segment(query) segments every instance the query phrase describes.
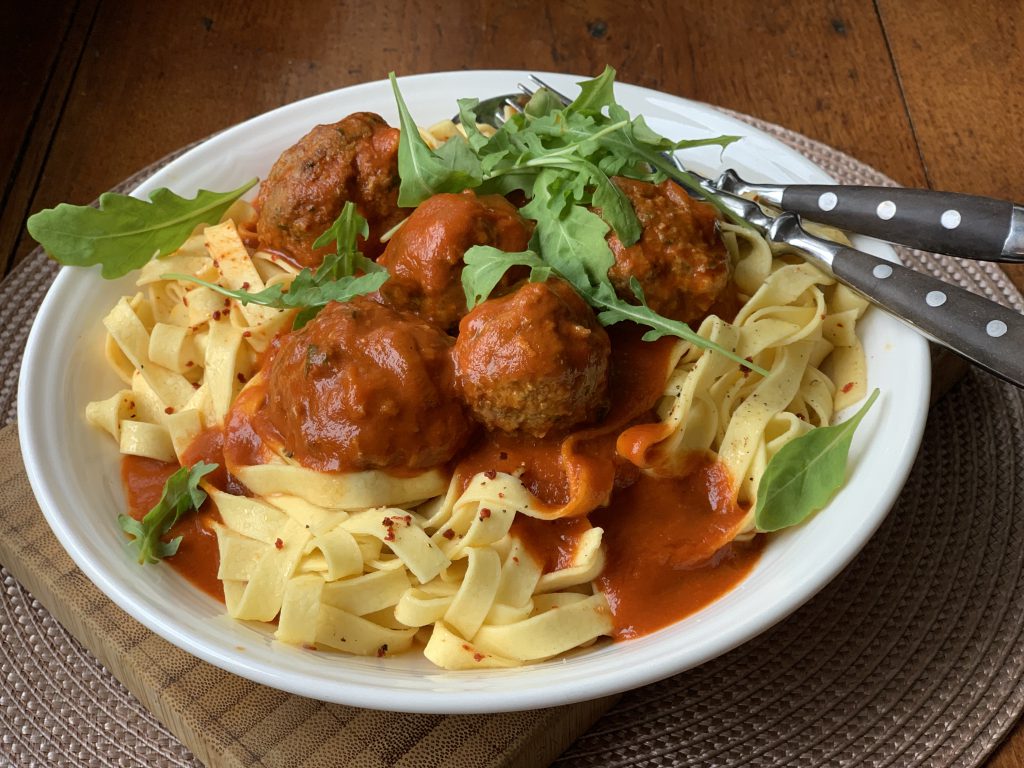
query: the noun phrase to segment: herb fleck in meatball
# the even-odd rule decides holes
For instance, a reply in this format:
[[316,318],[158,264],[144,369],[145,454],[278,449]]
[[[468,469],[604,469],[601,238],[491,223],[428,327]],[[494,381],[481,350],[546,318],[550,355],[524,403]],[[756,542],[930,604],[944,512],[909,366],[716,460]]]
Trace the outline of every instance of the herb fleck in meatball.
[[669,181],[656,185],[647,182],[617,177],[613,181],[631,201],[643,229],[640,241],[626,248],[612,231],[607,238],[616,261],[608,273],[619,297],[636,304],[636,299],[629,285],[631,276],[639,281],[650,307],[663,316],[689,323],[702,320],[730,281],[730,266],[727,252],[716,229],[716,214],[711,206],[691,198],[677,185]]
[[[477,196],[469,190],[460,194],[438,194],[424,201],[406,220],[388,243],[379,263],[387,268],[391,276],[380,292],[384,301],[391,306],[415,313],[445,330],[454,329],[467,309],[461,281],[464,254],[473,245],[490,245],[508,252],[523,251],[528,245],[530,230],[513,205],[498,195]],[[512,281],[505,281],[501,287],[510,285]]]
[[381,252],[380,237],[404,217],[407,211],[398,207],[397,198],[400,181],[397,168],[398,130],[391,127],[377,114],[355,113],[334,124],[317,126],[297,143],[282,154],[261,186],[258,201],[257,233],[262,246],[286,254],[302,266],[317,267],[331,248],[313,249],[313,243],[334,221],[347,201],[352,201],[369,226],[369,237],[362,247],[365,255],[373,259]]
[[506,295],[483,302],[463,317],[454,350],[457,381],[476,419],[490,429],[527,433],[540,438],[597,419],[606,409],[610,340],[591,310],[569,284],[559,279],[541,283],[524,283]]
[[283,336],[263,371],[267,377],[266,417],[286,447],[303,466],[322,471],[351,471],[371,469],[425,469],[448,462],[469,438],[474,426],[456,391],[451,354],[452,338],[423,320],[360,297],[349,302],[331,304],[302,329]]

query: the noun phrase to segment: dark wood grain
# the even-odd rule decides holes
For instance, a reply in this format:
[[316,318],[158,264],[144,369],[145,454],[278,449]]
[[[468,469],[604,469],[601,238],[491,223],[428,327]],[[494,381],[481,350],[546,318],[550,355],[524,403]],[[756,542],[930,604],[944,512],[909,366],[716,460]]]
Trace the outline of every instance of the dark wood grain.
[[11,31],[0,46],[0,103],[6,108],[0,123],[0,270],[0,277],[13,265],[13,255],[41,173],[49,145],[57,127],[61,110],[69,91],[79,55],[86,38],[96,3],[91,0],[71,4],[58,0],[41,0],[30,4],[5,3],[0,8],[0,29]]
[[[913,125],[928,184],[934,188],[1024,201],[1024,144],[1020,137],[1024,122],[1024,90],[1017,75],[1024,67],[1024,7],[1019,3],[982,2],[937,4],[921,0],[879,0],[879,9]],[[1018,287],[1024,286],[1024,266],[1010,266],[1007,271]]]

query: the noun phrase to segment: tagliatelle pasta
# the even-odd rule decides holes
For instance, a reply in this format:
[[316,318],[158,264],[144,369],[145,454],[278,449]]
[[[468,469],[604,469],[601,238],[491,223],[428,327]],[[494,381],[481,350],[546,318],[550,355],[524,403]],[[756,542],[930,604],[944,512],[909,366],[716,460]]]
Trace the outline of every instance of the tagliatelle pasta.
[[[208,523],[217,540],[218,570],[227,614],[239,620],[275,623],[274,635],[280,642],[367,655],[389,655],[420,647],[431,662],[445,669],[505,668],[549,659],[613,634],[613,609],[597,582],[610,557],[603,527],[584,524],[576,535],[571,554],[553,565],[537,555],[517,531],[517,520],[558,521],[577,514],[575,495],[556,504],[539,498],[516,472],[490,471],[462,477],[442,467],[397,474],[375,469],[328,473],[303,466],[281,446],[271,446],[271,455],[226,467],[249,495],[229,492],[206,479],[203,484],[216,511]],[[697,456],[715,455],[732,480],[733,501],[746,512],[719,535],[721,545],[753,536],[757,487],[770,459],[790,441],[833,420],[835,412],[864,397],[867,366],[854,328],[867,303],[817,269],[793,257],[773,253],[764,239],[744,228],[722,223],[739,309],[731,323],[712,313],[698,325],[699,335],[765,369],[767,376],[756,375],[722,353],[678,340],[668,353],[668,375],[655,408],[657,423],[623,424],[619,431],[641,430],[624,453],[649,476],[678,477]],[[270,285],[290,286],[299,270],[272,252],[258,250],[245,239],[255,212],[240,202],[217,225],[199,228],[176,252],[149,263],[139,272],[137,295],[121,299],[104,320],[108,335],[104,354],[126,387],[86,408],[86,419],[116,440],[122,454],[185,465],[190,447],[202,434],[225,426],[244,389],[261,387],[259,363],[275,336],[291,327],[297,311],[245,304],[196,283],[163,277],[176,272],[234,290],[259,291]],[[448,124],[427,133],[435,146],[452,135]]]

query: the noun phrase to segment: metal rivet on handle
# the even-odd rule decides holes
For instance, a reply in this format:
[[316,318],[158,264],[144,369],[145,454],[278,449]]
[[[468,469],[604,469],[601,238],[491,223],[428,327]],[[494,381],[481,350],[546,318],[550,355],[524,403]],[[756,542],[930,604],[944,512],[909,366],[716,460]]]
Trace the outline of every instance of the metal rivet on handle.
[[834,209],[838,203],[838,199],[835,193],[831,192],[825,192],[818,199],[818,205],[821,211],[830,211]]
[[872,274],[879,279],[884,279],[889,277],[892,275],[893,271],[892,267],[887,264],[880,264],[873,267]]
[[926,295],[925,300],[928,305],[932,307],[938,307],[944,304],[947,298],[943,292],[935,290],[937,291],[931,291]]
[[950,230],[957,228],[961,222],[961,215],[956,209],[951,209],[946,211],[941,215],[940,222],[943,227]]
[[1000,320],[991,320],[986,326],[986,331],[989,336],[996,338],[1003,336],[1007,332],[1008,328],[1004,322]]
[[889,220],[893,218],[896,212],[896,206],[894,202],[887,200],[879,204],[876,210],[876,212],[879,218],[885,220]]

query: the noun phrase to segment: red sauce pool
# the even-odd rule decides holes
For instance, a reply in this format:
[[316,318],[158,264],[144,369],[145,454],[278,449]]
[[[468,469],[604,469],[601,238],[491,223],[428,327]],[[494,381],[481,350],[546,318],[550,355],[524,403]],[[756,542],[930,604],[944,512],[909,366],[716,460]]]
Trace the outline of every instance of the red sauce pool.
[[732,502],[729,478],[722,464],[705,460],[686,477],[677,479],[641,477],[636,483],[616,493],[610,506],[590,515],[591,523],[604,529],[603,539],[607,560],[597,584],[608,600],[614,617],[614,638],[621,640],[645,635],[688,616],[727,593],[748,574],[757,561],[763,545],[760,537],[749,543],[729,543],[730,531],[747,513]]
[[[198,513],[189,513],[182,516],[163,539],[169,541],[180,535],[182,540],[176,554],[164,559],[168,564],[195,586],[220,601],[224,601],[223,586],[216,576],[219,566],[219,553],[216,536],[211,523],[219,518],[212,501],[207,501]],[[176,464],[126,454],[122,457],[121,476],[128,504],[128,514],[139,520],[159,502],[166,480],[180,467]]]

